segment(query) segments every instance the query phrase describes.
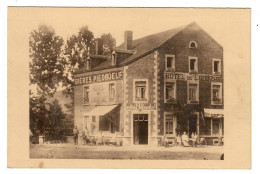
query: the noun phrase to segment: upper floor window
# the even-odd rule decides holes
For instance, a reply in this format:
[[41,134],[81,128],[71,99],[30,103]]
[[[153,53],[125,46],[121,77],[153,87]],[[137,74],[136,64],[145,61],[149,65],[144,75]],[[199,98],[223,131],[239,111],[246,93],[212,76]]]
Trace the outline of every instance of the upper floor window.
[[199,101],[199,95],[198,84],[196,83],[188,83],[188,103],[198,103]]
[[216,82],[212,82],[211,87],[211,104],[214,105],[222,105],[222,83]]
[[134,101],[147,101],[148,96],[147,95],[148,91],[147,90],[147,81],[145,80],[136,80],[138,81],[134,81],[134,86],[135,84],[134,91],[135,89],[134,95],[135,93],[134,97]]
[[175,100],[175,90],[176,92],[175,83],[173,82],[166,82],[165,87],[165,102],[174,102]]
[[115,98],[115,83],[110,83],[109,86],[109,101],[113,101]]
[[173,55],[165,55],[165,60],[166,64],[165,62],[166,66],[166,70],[174,70],[175,68],[175,56]]
[[84,86],[83,89],[83,104],[88,104],[89,102],[89,86]]
[[189,44],[189,48],[197,48],[197,43],[195,41],[191,41]]
[[198,58],[196,57],[189,57],[189,72],[191,73],[198,72]]
[[213,59],[212,62],[212,68],[213,74],[220,74],[221,72],[221,60],[219,59]]

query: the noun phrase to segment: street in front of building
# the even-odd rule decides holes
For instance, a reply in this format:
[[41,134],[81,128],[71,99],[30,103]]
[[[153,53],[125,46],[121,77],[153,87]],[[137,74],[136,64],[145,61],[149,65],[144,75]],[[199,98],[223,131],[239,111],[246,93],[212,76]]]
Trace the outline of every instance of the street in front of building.
[[73,145],[64,144],[38,145],[30,145],[30,158],[34,158],[57,159],[120,159],[133,160],[137,159],[148,160],[220,160],[224,150],[224,146],[211,146],[189,147],[181,147],[177,146],[171,147],[156,147],[138,146],[128,147],[122,146],[118,147],[114,146],[80,146],[77,148]]

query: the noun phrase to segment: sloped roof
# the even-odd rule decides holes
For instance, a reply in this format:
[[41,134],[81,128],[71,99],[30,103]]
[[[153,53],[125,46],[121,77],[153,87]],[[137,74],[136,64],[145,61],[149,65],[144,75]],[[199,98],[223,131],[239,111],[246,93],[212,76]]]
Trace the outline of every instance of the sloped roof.
[[[146,36],[132,41],[132,50],[136,51],[136,53],[132,55],[125,59],[116,66],[123,66],[123,65],[133,61],[137,58],[146,54],[147,53],[149,54],[150,51],[152,51],[168,40],[180,31],[186,27],[184,26],[176,28],[173,29],[158,33]],[[113,67],[115,67],[111,65],[111,59],[108,59],[108,60],[93,68],[93,70],[97,70],[105,68]],[[118,49],[123,49],[124,45],[124,43],[121,44],[121,45],[116,48]]]
[[[92,70],[97,70],[115,67],[119,66],[118,67],[126,65],[133,62],[138,59],[147,55],[154,51],[159,47],[178,33],[189,27],[198,26],[195,22],[190,23],[190,24],[162,32],[146,36],[132,41],[132,50],[135,51],[135,54],[131,55],[123,60],[122,62],[119,62],[119,64],[115,66],[112,66],[111,62],[111,58],[93,68]],[[124,43],[121,44],[121,45],[116,48],[118,49],[123,49],[124,45]],[[213,40],[217,43],[213,38],[211,39]],[[208,36],[211,38],[209,35]]]

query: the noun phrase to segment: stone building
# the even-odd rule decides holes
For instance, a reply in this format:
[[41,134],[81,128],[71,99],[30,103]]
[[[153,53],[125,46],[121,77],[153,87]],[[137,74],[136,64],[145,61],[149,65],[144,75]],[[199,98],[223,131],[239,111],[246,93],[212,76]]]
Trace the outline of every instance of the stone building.
[[[74,100],[74,122],[81,131],[86,131],[93,136],[100,134],[112,134],[125,145],[137,145],[142,144],[152,146],[158,146],[166,137],[170,143],[174,143],[177,135],[186,131],[190,137],[195,131],[200,137],[204,137],[209,144],[213,144],[219,141],[217,140],[224,137],[224,114],[223,110],[224,102],[224,90],[223,79],[224,75],[223,66],[223,48],[214,39],[195,23],[191,24],[134,40],[132,31],[125,31],[125,40],[123,44],[114,49],[111,57],[96,55],[89,55],[85,68],[81,70],[74,75],[75,84],[74,89],[75,93]],[[96,52],[101,53],[98,50],[100,46],[97,40]]]

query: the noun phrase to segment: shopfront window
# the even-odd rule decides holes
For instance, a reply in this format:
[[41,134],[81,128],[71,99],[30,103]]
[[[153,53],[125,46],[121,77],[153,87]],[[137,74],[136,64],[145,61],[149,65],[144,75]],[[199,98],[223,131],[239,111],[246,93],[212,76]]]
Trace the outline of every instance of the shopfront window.
[[200,127],[200,135],[211,135],[211,119],[209,118],[205,118],[201,120]]
[[135,101],[147,101],[147,85],[146,81],[135,81]]
[[84,94],[83,98],[84,98],[83,104],[89,104],[89,86],[84,86],[84,88],[83,89],[84,93],[83,96]]
[[220,133],[220,119],[212,119],[212,134],[215,134],[213,135],[218,134]]
[[169,114],[165,115],[165,134],[168,135],[172,135],[174,130],[174,126],[172,125],[174,125],[174,121],[173,116],[172,114]]

